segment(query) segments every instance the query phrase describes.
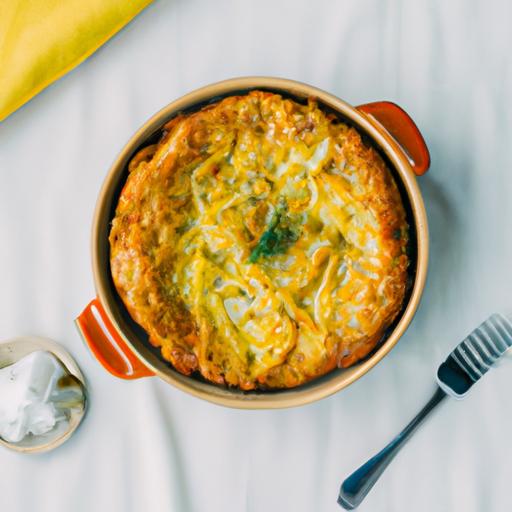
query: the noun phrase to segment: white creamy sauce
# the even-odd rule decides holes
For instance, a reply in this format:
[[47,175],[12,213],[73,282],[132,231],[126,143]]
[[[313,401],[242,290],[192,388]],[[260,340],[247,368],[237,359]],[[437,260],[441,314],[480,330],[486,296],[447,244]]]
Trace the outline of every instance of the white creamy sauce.
[[36,436],[45,434],[53,429],[62,422],[68,422],[67,408],[62,404],[69,399],[69,390],[58,385],[60,379],[66,376],[67,372],[54,355],[45,351],[34,351],[14,364],[0,369],[0,436],[7,442],[16,443],[21,441],[30,434]]

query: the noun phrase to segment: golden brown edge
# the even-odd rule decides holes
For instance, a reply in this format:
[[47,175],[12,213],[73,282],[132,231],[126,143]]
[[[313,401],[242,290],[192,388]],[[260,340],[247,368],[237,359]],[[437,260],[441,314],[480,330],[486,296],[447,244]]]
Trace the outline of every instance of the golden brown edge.
[[[197,90],[171,103],[148,120],[134,135],[120,153],[110,169],[99,196],[93,220],[92,247],[93,271],[97,293],[110,319],[122,335],[124,340],[142,362],[163,379],[182,390],[200,398],[228,407],[255,409],[292,407],[312,402],[328,396],[347,386],[365,374],[391,350],[405,331],[416,312],[425,283],[428,263],[428,231],[426,214],[422,198],[408,158],[400,146],[382,127],[371,121],[369,117],[335,96],[309,85],[285,79],[266,77],[247,77],[232,79],[210,85]],[[167,371],[156,362],[150,362],[137,347],[141,342],[126,335],[111,304],[110,283],[101,256],[102,233],[108,218],[111,197],[119,175],[136,148],[150,135],[174,115],[187,108],[213,97],[253,88],[267,88],[271,90],[284,91],[300,97],[314,96],[353,122],[364,132],[370,135],[394,165],[408,196],[417,234],[417,253],[415,278],[408,303],[394,330],[380,348],[366,360],[342,372],[335,371],[316,385],[312,384],[284,391],[245,394],[228,390],[178,375],[172,370]]]

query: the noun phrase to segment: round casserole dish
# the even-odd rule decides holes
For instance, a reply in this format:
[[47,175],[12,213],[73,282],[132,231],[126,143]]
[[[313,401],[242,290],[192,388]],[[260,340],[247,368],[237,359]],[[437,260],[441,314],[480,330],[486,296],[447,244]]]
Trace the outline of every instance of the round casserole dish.
[[[173,385],[198,397],[223,405],[242,408],[277,408],[301,405],[323,398],[347,386],[365,373],[387,354],[405,331],[418,305],[424,286],[427,268],[428,250],[428,235],[425,211],[415,176],[423,174],[429,167],[429,155],[424,140],[410,117],[400,107],[388,102],[369,103],[356,108],[325,92],[305,84],[278,78],[249,77],[229,80],[211,85],[193,92],[170,104],[146,122],[124,147],[109,171],[98,200],[93,222],[92,245],[93,270],[97,296],[77,319],[77,325],[84,339],[96,357],[110,373],[120,378],[131,379],[156,375]],[[301,102],[313,97],[323,109],[334,113],[344,122],[353,126],[384,158],[399,188],[410,228],[410,251],[409,286],[401,313],[388,330],[383,340],[369,356],[348,369],[338,369],[299,387],[283,390],[245,392],[215,385],[198,378],[182,375],[171,367],[150,344],[144,331],[131,319],[115,289],[110,272],[109,231],[119,195],[127,176],[127,164],[138,150],[158,140],[163,125],[178,114],[192,112],[228,96],[245,93],[255,89],[274,92]]]

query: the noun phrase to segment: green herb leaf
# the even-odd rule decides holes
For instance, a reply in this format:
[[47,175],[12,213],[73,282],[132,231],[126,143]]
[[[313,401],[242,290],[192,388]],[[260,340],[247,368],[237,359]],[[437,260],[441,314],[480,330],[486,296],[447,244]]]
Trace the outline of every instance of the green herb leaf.
[[290,224],[288,217],[286,215],[286,207],[279,206],[276,210],[268,227],[251,253],[249,260],[250,263],[254,263],[262,256],[271,256],[277,254],[285,253],[290,246],[298,240],[300,234]]

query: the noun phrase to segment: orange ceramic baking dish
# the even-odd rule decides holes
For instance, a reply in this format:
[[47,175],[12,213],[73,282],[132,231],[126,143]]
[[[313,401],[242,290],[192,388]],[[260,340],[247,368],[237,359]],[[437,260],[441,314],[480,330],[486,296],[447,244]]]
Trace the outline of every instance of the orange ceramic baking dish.
[[[92,240],[93,271],[97,295],[76,320],[78,328],[94,355],[109,372],[120,378],[129,379],[156,376],[193,395],[222,405],[241,408],[278,408],[302,405],[325,397],[349,385],[380,361],[397,342],[408,326],[417,308],[425,283],[428,258],[428,230],[423,201],[415,178],[425,173],[430,165],[429,153],[423,138],[411,118],[398,106],[389,102],[376,102],[354,107],[328,93],[308,85],[285,79],[262,77],[248,77],[228,80],[199,89],[171,103],[146,122],[128,142],[112,165],[100,193],[93,221]],[[163,125],[178,114],[192,112],[228,96],[245,93],[252,90],[271,91],[301,102],[313,97],[322,108],[334,113],[343,121],[355,127],[382,156],[391,170],[400,190],[410,228],[410,259],[408,292],[400,315],[388,330],[384,339],[368,357],[347,369],[337,369],[322,377],[296,388],[269,391],[259,390],[247,392],[213,384],[197,377],[183,375],[171,367],[148,341],[146,333],[131,319],[115,289],[110,272],[109,232],[118,198],[127,176],[127,166],[134,154],[143,147],[158,140]]]

